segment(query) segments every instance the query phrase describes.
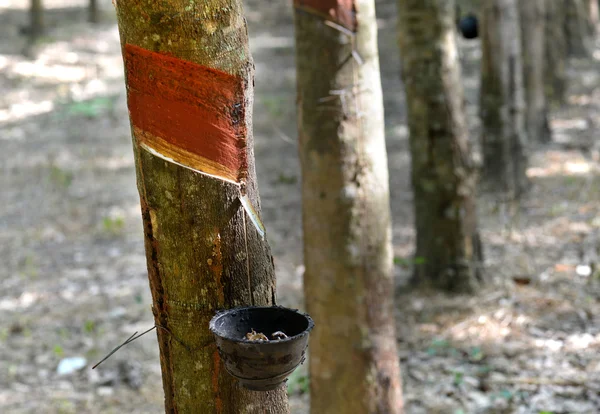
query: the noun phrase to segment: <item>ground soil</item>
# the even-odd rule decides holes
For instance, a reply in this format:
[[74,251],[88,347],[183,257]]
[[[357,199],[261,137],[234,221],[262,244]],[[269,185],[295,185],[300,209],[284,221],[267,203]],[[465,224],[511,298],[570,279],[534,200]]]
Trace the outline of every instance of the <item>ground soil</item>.
[[[88,24],[82,0],[47,0],[47,34],[31,45],[21,33],[27,24],[26,1],[0,0],[0,312],[0,412],[11,413],[162,413],[162,393],[155,335],[150,334],[125,347],[93,372],[90,366],[133,333],[153,326],[149,293],[117,29],[110,1],[102,2],[103,22],[95,26]],[[598,260],[600,216],[599,147],[596,137],[600,123],[600,46],[592,59],[571,62],[568,105],[552,110],[553,144],[533,147],[530,165],[531,190],[517,209],[488,194],[480,195],[480,223],[485,249],[487,287],[474,298],[407,291],[414,242],[407,133],[395,29],[395,3],[390,0],[377,1],[391,187],[397,279],[397,325],[407,413],[600,413],[600,284]],[[255,138],[262,211],[277,266],[279,303],[302,309],[302,260],[300,176],[296,145],[293,22],[289,2],[248,1],[247,13],[256,68]],[[476,144],[479,128],[477,119],[479,42],[460,41],[472,141]],[[290,383],[292,413],[308,413],[304,367]],[[73,374],[58,375],[58,362],[71,357],[85,357],[87,366]]]

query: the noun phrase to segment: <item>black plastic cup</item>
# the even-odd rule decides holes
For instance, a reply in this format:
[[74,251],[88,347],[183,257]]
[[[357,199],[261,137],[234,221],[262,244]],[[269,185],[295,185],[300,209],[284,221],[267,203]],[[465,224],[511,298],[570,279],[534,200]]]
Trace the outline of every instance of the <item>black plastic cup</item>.
[[[310,330],[314,327],[314,323],[310,317],[295,310],[277,306],[271,307],[251,307],[235,308],[217,313],[210,322],[210,330],[215,335],[218,351],[226,369],[233,377],[237,378],[245,388],[256,391],[266,391],[275,389],[286,380],[289,375],[304,361]],[[253,331],[263,334],[268,337],[269,341],[254,341],[246,339],[246,335]],[[277,339],[272,339],[275,332],[283,332],[287,338],[277,335]]]

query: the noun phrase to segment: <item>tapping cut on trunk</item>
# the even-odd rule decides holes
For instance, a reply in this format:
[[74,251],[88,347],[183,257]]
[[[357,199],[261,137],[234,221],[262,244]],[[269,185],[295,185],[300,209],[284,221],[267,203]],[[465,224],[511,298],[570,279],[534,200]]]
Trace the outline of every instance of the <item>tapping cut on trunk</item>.
[[175,162],[199,171],[236,182],[242,181],[246,174],[247,164],[245,133],[243,106],[243,86],[241,80],[236,77],[220,71],[176,58],[163,53],[155,53],[127,43],[124,52],[125,67],[128,83],[128,103],[132,125],[138,129],[136,136],[140,142]]

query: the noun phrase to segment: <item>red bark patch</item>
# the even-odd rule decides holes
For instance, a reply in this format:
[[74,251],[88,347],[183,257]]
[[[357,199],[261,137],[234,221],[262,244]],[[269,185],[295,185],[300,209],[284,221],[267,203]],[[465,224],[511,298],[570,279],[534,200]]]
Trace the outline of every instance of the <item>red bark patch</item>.
[[354,4],[354,0],[294,0],[294,7],[315,11],[326,16],[331,20],[353,31],[356,31],[356,13]]
[[247,166],[244,87],[242,79],[223,72],[161,53],[152,52],[127,43],[124,50],[125,69],[127,78],[129,111],[137,140],[176,162],[195,169],[235,181],[239,181],[246,174]]

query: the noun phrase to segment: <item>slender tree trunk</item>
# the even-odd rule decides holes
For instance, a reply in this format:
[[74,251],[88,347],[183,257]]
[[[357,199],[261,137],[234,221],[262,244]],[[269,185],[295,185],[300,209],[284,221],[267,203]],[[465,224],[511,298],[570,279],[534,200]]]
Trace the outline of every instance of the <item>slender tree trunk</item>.
[[528,0],[519,2],[519,8],[522,46],[523,54],[523,77],[525,90],[526,110],[526,126],[529,139],[533,142],[550,142],[551,136],[548,121],[548,115],[544,82],[545,28],[545,9],[547,0]]
[[596,27],[599,22],[600,16],[600,9],[599,7],[600,5],[598,0],[586,0],[588,8],[589,17],[590,25],[591,23],[593,33],[595,34],[597,30],[597,27]]
[[315,414],[402,413],[402,403],[399,363],[394,326],[391,233],[387,164],[379,67],[374,0],[337,1],[295,0],[295,10],[299,137],[302,174],[304,249],[306,269],[304,280],[306,306],[318,327],[310,337],[310,372],[311,412]]
[[555,0],[545,0],[546,9],[545,34],[545,50],[544,67],[545,91],[548,104],[556,107],[560,106],[564,103],[565,99],[567,76],[566,72],[568,55],[567,48],[566,32],[564,27],[565,11],[565,6],[563,1]]
[[590,15],[589,0],[562,0],[564,3],[565,16],[564,17],[564,30],[566,31],[567,49],[570,56],[577,57],[589,57],[593,50],[593,26]]
[[443,290],[473,292],[478,286],[477,263],[481,257],[475,205],[476,189],[476,176],[467,139],[468,133],[464,108],[464,95],[461,83],[455,32],[453,28],[454,14],[454,2],[450,0],[399,0],[399,33],[402,64],[402,75],[405,87],[412,163],[412,183],[414,194],[415,223],[417,238],[414,283]]
[[468,13],[472,13],[476,15],[479,15],[481,8],[481,3],[480,5],[481,0],[455,0],[455,3],[458,8],[461,12],[465,14]]
[[138,186],[141,202],[149,277],[159,344],[166,413],[289,413],[285,387],[263,393],[244,390],[225,371],[208,328],[209,321],[218,309],[247,305],[270,305],[275,301],[275,278],[269,246],[259,235],[240,206],[239,198],[244,191],[258,210],[259,204],[255,175],[251,126],[253,70],[241,0],[215,0],[191,1],[117,0],[117,11],[125,68]]
[[521,49],[521,40],[516,0],[485,0],[483,14],[481,93],[480,106],[483,132],[482,143],[484,159],[483,180],[488,188],[503,193],[508,200],[515,200],[526,190],[527,184],[526,172],[527,154],[527,140],[525,126],[525,108],[523,82],[523,71]]
[[97,0],[89,0],[88,9],[88,21],[92,23],[98,23],[100,19],[100,14],[98,8]]
[[31,38],[35,38],[40,36],[44,32],[44,28],[45,28],[43,15],[44,13],[42,0],[31,0],[30,7],[30,23],[29,34]]

